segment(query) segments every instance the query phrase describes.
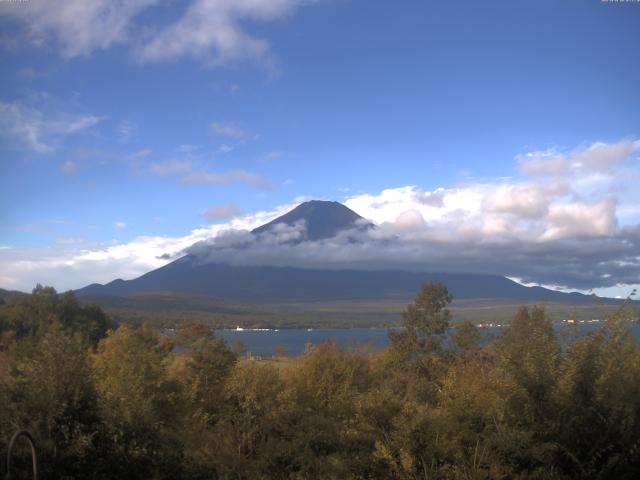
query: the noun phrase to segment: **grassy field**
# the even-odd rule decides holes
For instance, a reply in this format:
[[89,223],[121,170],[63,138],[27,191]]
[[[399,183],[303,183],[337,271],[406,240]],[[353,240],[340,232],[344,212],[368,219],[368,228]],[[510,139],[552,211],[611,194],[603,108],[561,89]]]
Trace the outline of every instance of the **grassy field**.
[[[318,302],[260,305],[259,304],[241,305],[205,296],[191,295],[177,295],[168,291],[129,297],[99,297],[85,300],[97,303],[119,322],[137,324],[150,321],[164,327],[174,327],[186,320],[202,322],[217,328],[232,328],[239,326],[246,328],[263,328],[267,327],[284,328],[306,327],[314,328],[387,327],[399,324],[402,310],[413,299]],[[494,299],[455,300],[451,306],[454,324],[469,321],[476,323],[507,323],[520,306],[528,303],[506,302]],[[549,316],[555,321],[571,318],[578,320],[602,319],[612,315],[619,307],[615,305],[577,305],[546,303],[545,307]]]

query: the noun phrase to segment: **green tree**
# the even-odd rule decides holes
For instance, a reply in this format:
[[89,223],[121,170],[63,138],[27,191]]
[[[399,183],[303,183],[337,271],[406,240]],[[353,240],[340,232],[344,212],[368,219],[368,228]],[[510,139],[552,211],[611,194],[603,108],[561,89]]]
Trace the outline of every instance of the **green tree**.
[[175,478],[179,476],[182,453],[178,436],[184,410],[181,402],[182,396],[179,382],[168,378],[166,367],[172,345],[161,338],[149,326],[136,330],[124,325],[100,342],[92,366],[97,393],[100,414],[104,421],[104,429],[100,432],[105,464],[101,466],[106,476],[125,478]]
[[253,362],[242,362],[235,365],[226,379],[223,394],[222,409],[216,423],[201,433],[199,445],[193,451],[196,459],[208,474],[207,478],[251,479],[258,478],[286,478],[285,469],[281,463],[282,456],[280,447],[283,443],[279,428],[280,396],[283,386],[283,382],[278,371],[274,367],[260,365]]
[[73,292],[58,294],[54,288],[37,285],[31,295],[12,297],[4,308],[4,324],[3,329],[12,331],[17,339],[28,337],[36,338],[44,334],[52,324],[57,323],[62,329],[71,333],[79,333],[87,343],[95,346],[99,339],[103,338],[108,330],[113,326],[106,314],[96,305],[81,306]]
[[452,335],[451,334],[452,345],[455,351],[461,356],[472,355],[480,350],[481,335],[480,331],[475,325],[470,322],[464,322],[456,328]]
[[174,342],[175,344],[186,348],[191,348],[198,344],[205,342],[213,338],[213,332],[210,327],[202,323],[191,321],[185,321],[176,332]]
[[204,425],[213,425],[218,420],[224,401],[224,386],[227,379],[237,362],[237,355],[229,349],[222,338],[210,338],[205,340],[201,339],[194,344],[192,354],[187,364],[187,370],[184,378],[185,392],[194,409],[193,413]]
[[92,460],[95,454],[95,433],[100,427],[95,393],[91,378],[84,339],[77,333],[71,334],[62,329],[59,324],[52,324],[41,336],[37,343],[29,339],[14,343],[10,349],[11,359],[7,375],[0,380],[2,407],[0,414],[0,437],[5,445],[11,435],[19,429],[27,429],[34,435],[38,446],[42,476],[46,478],[87,478],[93,467]]
[[630,330],[631,312],[621,311],[596,332],[578,339],[570,346],[560,368],[556,392],[558,407],[555,424],[552,432],[560,449],[557,463],[568,474],[575,478],[611,478],[630,479],[640,476],[640,346]]
[[372,456],[375,446],[374,434],[365,422],[363,413],[364,401],[372,381],[369,358],[366,351],[341,351],[333,341],[320,345],[312,352],[305,356],[297,368],[291,371],[287,383],[287,387],[282,397],[284,430],[290,443],[289,448],[297,454],[288,462],[295,478],[370,478],[379,466]]
[[554,460],[558,447],[549,434],[557,407],[554,397],[561,358],[561,349],[551,321],[542,307],[521,307],[496,343],[496,360],[491,372],[492,379],[491,386],[498,394],[499,402],[495,416],[498,429],[492,444],[494,458],[511,474],[533,472],[540,476],[550,476],[557,469]]
[[439,387],[439,382],[446,368],[446,357],[442,351],[443,338],[451,319],[450,311],[446,307],[453,300],[446,286],[439,282],[431,282],[423,285],[414,302],[406,307],[402,314],[402,328],[397,331],[389,331],[390,347],[387,353],[387,364],[385,368],[390,374],[386,381],[395,384],[395,389],[401,391],[413,398],[423,400],[433,399]]

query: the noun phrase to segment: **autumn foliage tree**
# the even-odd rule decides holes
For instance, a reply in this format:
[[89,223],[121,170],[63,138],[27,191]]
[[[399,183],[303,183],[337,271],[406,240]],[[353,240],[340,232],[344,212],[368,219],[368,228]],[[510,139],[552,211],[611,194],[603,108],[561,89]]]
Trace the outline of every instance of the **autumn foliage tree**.
[[631,329],[637,312],[623,309],[594,332],[572,338],[560,337],[542,307],[522,307],[499,336],[491,340],[472,324],[451,325],[450,295],[444,284],[425,284],[416,299],[404,310],[402,328],[390,331],[390,346],[379,351],[339,348],[334,342],[316,346],[299,358],[282,357],[271,364],[238,355],[207,325],[186,322],[173,338],[159,333],[150,323],[137,328],[122,324],[117,330],[98,307],[83,306],[70,294],[60,295],[48,287],[37,287],[31,296],[9,300],[0,307],[2,338],[0,345],[0,454],[16,429],[26,428],[35,436],[44,478],[87,479],[360,479],[615,479],[630,480],[640,477],[640,346]]

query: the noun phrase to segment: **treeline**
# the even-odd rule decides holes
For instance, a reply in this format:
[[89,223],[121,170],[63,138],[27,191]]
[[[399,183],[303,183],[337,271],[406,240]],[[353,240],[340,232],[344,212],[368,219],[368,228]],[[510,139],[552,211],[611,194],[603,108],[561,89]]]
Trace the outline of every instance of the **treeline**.
[[[29,297],[12,299],[0,308],[0,452],[4,457],[8,440],[16,430],[26,428],[35,436],[43,478],[90,479],[549,479],[640,479],[640,346],[631,333],[624,311],[608,320],[600,330],[582,338],[558,339],[542,308],[522,308],[502,335],[487,345],[473,325],[465,324],[448,336],[450,295],[442,284],[427,284],[403,314],[404,329],[390,334],[390,346],[382,351],[342,350],[326,343],[281,369],[240,358],[204,325],[187,324],[170,340],[146,324],[137,330],[126,325],[115,327],[98,307],[82,307],[71,294],[58,295],[52,288],[37,287]],[[187,348],[189,353],[173,353],[175,343]]]

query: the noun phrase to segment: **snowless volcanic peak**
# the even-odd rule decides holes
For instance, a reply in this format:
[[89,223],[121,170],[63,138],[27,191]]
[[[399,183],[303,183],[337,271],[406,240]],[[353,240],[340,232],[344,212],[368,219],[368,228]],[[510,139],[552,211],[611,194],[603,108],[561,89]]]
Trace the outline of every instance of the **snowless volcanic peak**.
[[304,221],[306,225],[306,236],[305,240],[318,240],[333,237],[341,231],[356,228],[367,228],[371,226],[359,215],[339,202],[313,200],[301,204],[289,212],[277,218],[272,221],[253,230],[252,233],[260,234],[268,231],[278,224],[293,225],[300,221]]

